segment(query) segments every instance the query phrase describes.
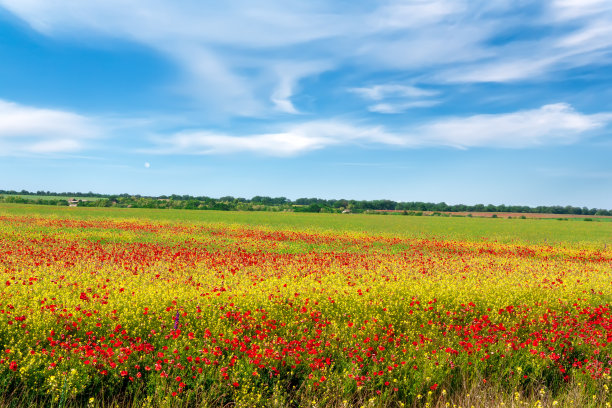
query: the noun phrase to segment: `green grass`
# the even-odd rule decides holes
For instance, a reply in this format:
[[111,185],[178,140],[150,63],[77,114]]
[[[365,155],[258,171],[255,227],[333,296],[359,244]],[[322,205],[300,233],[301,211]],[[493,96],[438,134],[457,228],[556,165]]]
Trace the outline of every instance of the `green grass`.
[[283,229],[338,232],[347,231],[379,235],[396,235],[408,237],[432,237],[472,241],[495,240],[506,243],[515,242],[539,244],[543,243],[556,244],[569,244],[593,248],[601,247],[612,243],[612,222],[602,221],[585,222],[581,220],[561,221],[554,219],[524,219],[445,217],[419,217],[392,215],[322,214],[279,212],[239,212],[108,208],[53,207],[17,204],[0,204],[0,216],[32,216],[37,215],[56,218],[89,219],[141,220],[166,223],[217,223],[273,229]]
[[62,199],[66,200],[73,199],[88,201],[95,201],[105,198],[103,197],[90,197],[70,196],[38,195],[34,195],[12,194],[2,194],[2,196],[18,197],[26,199],[30,199],[35,200],[35,199],[48,200],[55,200]]

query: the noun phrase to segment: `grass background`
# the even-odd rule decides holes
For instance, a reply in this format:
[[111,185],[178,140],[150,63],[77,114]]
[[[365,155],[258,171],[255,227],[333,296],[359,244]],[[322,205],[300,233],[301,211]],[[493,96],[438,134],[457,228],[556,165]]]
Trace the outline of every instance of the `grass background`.
[[580,219],[571,219],[564,221],[553,219],[517,219],[495,218],[444,217],[356,214],[325,214],[278,212],[241,212],[115,208],[59,207],[1,203],[0,208],[0,216],[38,216],[87,220],[92,219],[135,220],[161,223],[216,224],[223,224],[279,230],[301,230],[321,232],[327,231],[336,233],[344,231],[378,235],[389,235],[407,237],[450,239],[474,241],[488,240],[509,243],[567,245],[589,248],[607,248],[612,242],[612,222],[599,220],[587,221]]
[[60,200],[58,199],[67,200],[74,199],[78,200],[89,201],[95,201],[105,198],[103,197],[92,197],[70,196],[59,196],[51,195],[47,196],[39,195],[35,195],[13,194],[3,194],[3,196],[8,197],[20,197],[20,198],[36,200],[36,199],[47,200]]

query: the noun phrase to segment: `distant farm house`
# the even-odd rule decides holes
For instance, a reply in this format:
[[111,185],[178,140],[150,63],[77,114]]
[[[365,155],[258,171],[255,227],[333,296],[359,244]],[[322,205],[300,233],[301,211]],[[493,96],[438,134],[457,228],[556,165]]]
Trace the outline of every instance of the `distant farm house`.
[[79,202],[83,202],[88,200],[78,200],[74,198],[72,198],[68,200],[68,203],[70,207],[77,207],[79,203]]

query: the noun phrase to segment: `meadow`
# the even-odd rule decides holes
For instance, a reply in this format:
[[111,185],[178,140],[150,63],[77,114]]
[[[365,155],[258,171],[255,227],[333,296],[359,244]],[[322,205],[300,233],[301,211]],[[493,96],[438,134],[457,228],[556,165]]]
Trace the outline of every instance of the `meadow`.
[[49,207],[0,204],[0,350],[0,406],[130,406],[427,407],[556,406],[605,407],[610,405],[612,262],[612,223],[530,219],[418,217],[395,215],[314,214]]
[[72,196],[46,195],[23,194],[6,194],[3,196],[37,200],[35,199],[46,200],[68,200],[73,199],[87,201],[96,201],[102,199],[99,197],[94,197]]

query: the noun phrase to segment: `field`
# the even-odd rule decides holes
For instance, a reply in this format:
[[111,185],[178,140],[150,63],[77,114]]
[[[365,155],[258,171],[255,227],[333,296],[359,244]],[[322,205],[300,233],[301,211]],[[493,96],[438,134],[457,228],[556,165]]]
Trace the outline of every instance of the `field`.
[[68,200],[73,199],[85,201],[96,201],[102,199],[99,197],[92,197],[70,196],[43,195],[15,194],[4,194],[4,196],[9,197],[15,197],[33,200],[39,199],[44,201],[45,200]]
[[387,216],[46,207],[0,204],[0,315],[0,406],[170,406],[387,407],[609,406],[612,359],[612,290],[612,223],[557,220]]
[[[585,218],[596,219],[600,221],[612,221],[612,216],[596,215],[568,214],[544,213],[530,213],[508,212],[456,212],[444,211],[440,212],[428,211],[421,211],[422,215],[432,215],[436,214],[441,215],[465,217],[482,217],[505,218],[532,218],[547,219],[570,220],[568,219],[584,220]],[[403,210],[378,210],[374,213],[383,213],[402,214]]]

